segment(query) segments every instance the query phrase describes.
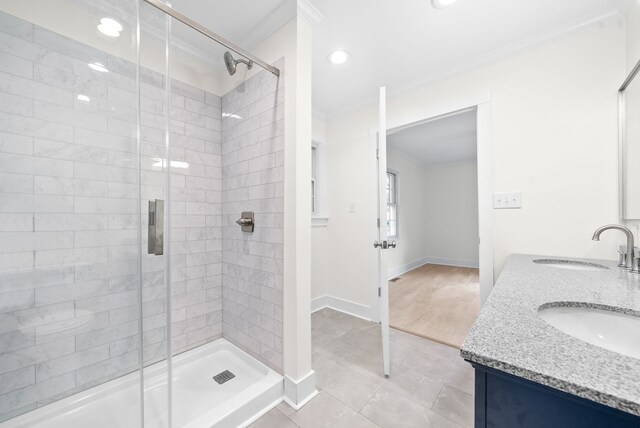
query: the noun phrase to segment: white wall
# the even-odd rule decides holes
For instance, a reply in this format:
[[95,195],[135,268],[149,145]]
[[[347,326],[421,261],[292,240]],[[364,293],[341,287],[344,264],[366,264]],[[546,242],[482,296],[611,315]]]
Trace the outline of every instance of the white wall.
[[439,263],[457,266],[478,267],[478,190],[476,161],[425,166],[396,150],[388,149],[387,168],[398,173],[399,236],[396,240],[397,247],[389,253],[389,267],[390,279],[425,263]]
[[418,263],[422,264],[422,260],[427,256],[426,247],[427,240],[425,212],[427,195],[425,191],[426,181],[426,172],[425,167],[398,151],[389,149],[387,153],[387,169],[397,173],[398,187],[398,236],[395,240],[398,246],[389,252],[389,271],[395,276],[408,269],[411,264]]
[[478,195],[477,166],[475,161],[469,162],[431,166],[425,170],[424,192],[426,196],[424,211],[424,216],[426,244],[426,257],[431,261],[447,264],[471,267],[477,267],[479,258],[478,235]]
[[[325,295],[325,286],[327,279],[327,272],[328,268],[326,255],[329,250],[327,239],[328,218],[313,222],[311,228],[311,300]],[[322,145],[323,150],[326,146],[326,125],[325,118],[314,114],[312,120],[312,140]],[[328,217],[327,207],[321,207],[323,217]],[[325,187],[327,178],[326,171],[320,171],[325,174],[322,177]]]
[[285,102],[284,121],[285,190],[284,195],[284,350],[285,395],[291,404],[296,406],[315,391],[315,380],[311,366],[311,326],[309,309],[311,274],[311,222],[310,193],[312,121],[311,94],[311,29],[308,23],[299,18],[294,18],[253,50],[254,54],[270,64],[283,57],[285,62],[284,71],[280,78],[283,82]]
[[[617,221],[617,106],[616,91],[625,74],[625,27],[618,22],[607,22],[492,65],[389,96],[387,125],[391,128],[443,113],[443,109],[486,97],[490,92],[492,116],[493,191],[522,190],[523,209],[494,211],[494,248],[496,277],[511,253],[525,253],[613,259],[621,237],[611,234],[596,243],[590,240],[591,232],[600,225]],[[327,193],[331,216],[327,235],[329,242],[341,242],[327,253],[330,269],[327,273],[326,294],[369,306],[372,300],[373,266],[374,250],[368,251],[374,238],[374,192],[370,190],[374,184],[375,132],[377,124],[377,105],[371,105],[327,120],[327,162],[330,178]],[[356,203],[356,213],[349,213],[348,205]]]

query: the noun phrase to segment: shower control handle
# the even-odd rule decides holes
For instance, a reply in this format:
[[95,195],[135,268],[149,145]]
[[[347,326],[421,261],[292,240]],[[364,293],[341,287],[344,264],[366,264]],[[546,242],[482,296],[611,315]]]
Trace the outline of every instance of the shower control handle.
[[242,212],[240,218],[235,222],[241,227],[241,231],[250,233],[254,232],[254,226],[255,228],[254,219],[254,212]]

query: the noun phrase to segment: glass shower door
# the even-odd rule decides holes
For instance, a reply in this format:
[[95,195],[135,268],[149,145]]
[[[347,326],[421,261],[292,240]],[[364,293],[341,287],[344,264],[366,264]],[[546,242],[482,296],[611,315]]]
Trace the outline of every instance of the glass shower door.
[[142,304],[141,328],[142,332],[141,354],[144,366],[142,389],[144,404],[144,427],[171,428],[171,393],[172,389],[171,374],[171,286],[170,282],[171,226],[171,198],[169,192],[169,172],[171,161],[169,141],[169,95],[170,85],[168,76],[170,23],[168,16],[140,0],[139,5],[139,20],[140,42],[138,62],[139,90],[137,101],[139,105],[139,129],[140,215],[139,219],[141,236],[140,242],[142,282],[140,291]]
[[[222,333],[222,214],[221,124],[220,97],[205,89],[218,86],[220,77],[212,67],[200,59],[209,56],[213,41],[142,1],[139,6],[140,40],[139,63],[140,148],[141,266],[142,335],[144,418],[145,426],[162,427],[177,427],[186,425],[198,415],[206,414],[216,403],[201,399],[202,393],[197,386],[204,375],[211,382],[209,375],[181,370],[184,353],[220,337]],[[194,55],[193,47],[201,47],[199,55]],[[223,52],[215,52],[212,56],[221,58]]]
[[[136,77],[136,2],[90,2],[30,0],[0,2],[0,422],[22,415],[95,387],[101,388],[114,379],[125,395],[124,404],[105,400],[86,423],[97,420],[109,426],[140,426],[141,420],[138,372],[140,368],[140,301],[139,218]],[[104,35],[96,28],[106,16],[122,25],[117,37]],[[83,412],[75,412],[59,422],[64,426],[82,425]]]
[[203,347],[222,336],[222,182],[220,97],[206,90],[220,85],[219,70],[201,58],[209,58],[222,64],[223,49],[213,41],[171,17],[168,55],[169,63],[168,114],[170,119],[168,126],[170,147],[168,162],[171,213],[169,219],[169,228],[171,235],[171,250],[169,268],[171,275],[171,317],[170,321],[172,364],[170,375],[172,379],[172,421],[174,427],[186,426],[197,418],[204,417],[219,403],[220,397],[212,394],[213,376],[219,373],[210,362],[194,367],[201,355],[211,351],[203,351]]

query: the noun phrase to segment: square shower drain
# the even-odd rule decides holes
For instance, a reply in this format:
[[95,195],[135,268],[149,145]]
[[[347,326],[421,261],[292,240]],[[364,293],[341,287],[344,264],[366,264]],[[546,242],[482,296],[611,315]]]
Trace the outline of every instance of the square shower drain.
[[228,370],[226,370],[212,377],[219,384],[223,384],[228,381],[234,378],[235,376],[233,373]]

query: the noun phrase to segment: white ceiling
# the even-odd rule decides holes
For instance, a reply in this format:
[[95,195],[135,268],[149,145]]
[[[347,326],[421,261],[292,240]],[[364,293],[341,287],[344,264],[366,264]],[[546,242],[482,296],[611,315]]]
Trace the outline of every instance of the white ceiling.
[[477,153],[477,123],[475,110],[470,110],[409,127],[387,136],[387,144],[389,149],[398,151],[410,158],[424,165],[434,165],[470,161],[476,159]]
[[[431,80],[454,70],[461,70],[496,57],[498,53],[505,55],[561,32],[597,19],[606,19],[626,10],[630,0],[462,0],[447,9],[434,9],[429,0],[310,0],[324,15],[324,19],[314,27],[313,42],[313,105],[318,113],[331,116],[374,100],[379,86],[387,86],[389,93],[405,89],[421,82]],[[328,63],[327,54],[335,49],[345,49],[351,53],[351,60],[341,66]]]
[[[241,48],[250,51],[280,28],[296,15],[297,0],[241,0],[225,1],[199,0],[170,0],[172,8],[213,32],[222,36]],[[171,28],[171,41],[172,47],[199,59],[220,70],[224,70],[223,54],[228,49],[181,23],[172,19]],[[129,14],[133,25],[135,14],[134,2],[127,0],[96,1],[92,0],[70,0],[75,3],[99,16],[113,16],[119,19]],[[147,35],[164,42],[166,22],[162,13],[144,2],[140,2],[141,28]]]
[[[296,15],[296,0],[244,0],[222,1],[200,0],[171,0],[172,8],[185,15],[214,32],[224,37],[247,51],[252,49]],[[171,30],[175,37],[188,42],[193,41],[196,46],[201,39],[194,37],[194,31],[181,24],[177,25]]]

